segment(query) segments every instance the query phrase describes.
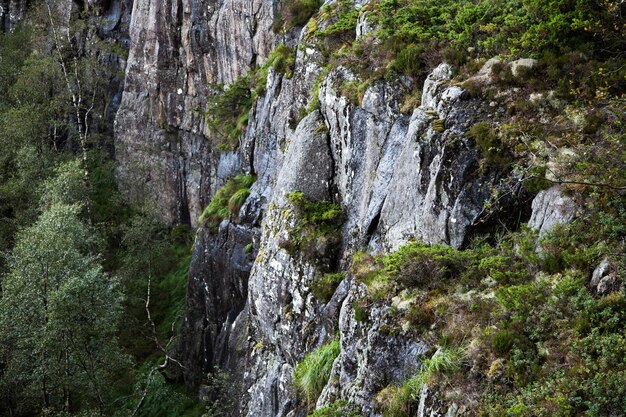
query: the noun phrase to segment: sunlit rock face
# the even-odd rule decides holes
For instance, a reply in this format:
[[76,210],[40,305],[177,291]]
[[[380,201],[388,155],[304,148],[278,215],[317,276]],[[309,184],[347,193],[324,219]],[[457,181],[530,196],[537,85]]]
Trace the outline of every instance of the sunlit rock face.
[[[348,400],[375,416],[374,395],[390,383],[398,383],[419,368],[418,356],[430,347],[403,332],[390,336],[386,331],[394,320],[389,308],[373,308],[366,324],[356,319],[353,306],[365,290],[349,272],[328,303],[315,298],[310,284],[328,268],[321,261],[285,249],[298,218],[287,193],[298,190],[310,201],[332,201],[343,208],[342,245],[332,253],[333,270],[347,271],[355,251],[387,252],[415,239],[462,248],[476,232],[482,231],[490,214],[483,205],[513,174],[497,167],[479,170],[479,151],[465,133],[474,123],[499,117],[497,111],[451,83],[452,69],[444,63],[436,68],[423,83],[421,104],[406,114],[399,110],[404,96],[415,87],[410,80],[376,81],[366,89],[358,105],[342,95],[340,85],[356,76],[340,66],[319,79],[316,95],[320,105],[307,110],[316,79],[323,73],[323,56],[298,28],[280,36],[270,30],[280,2],[231,0],[227,1],[135,1],[130,28],[131,46],[126,73],[126,83],[116,121],[116,155],[119,162],[118,176],[125,194],[135,202],[152,196],[168,222],[195,224],[211,197],[228,178],[243,171],[258,176],[243,207],[212,230],[201,225],[197,234],[188,285],[186,313],[177,352],[185,367],[181,375],[189,385],[197,386],[215,366],[228,370],[240,391],[234,416],[307,416],[307,408],[300,403],[292,386],[293,370],[306,353],[339,335],[342,345],[329,382],[318,399],[318,407],[339,399]],[[277,43],[284,42],[296,53],[295,69],[288,75],[269,69],[265,90],[251,108],[248,123],[235,151],[219,151],[203,117],[210,83],[230,83],[264,61]],[[421,415],[440,415],[440,407],[435,393],[423,392]],[[359,34],[372,30],[361,23]],[[503,198],[501,205],[514,204]]]

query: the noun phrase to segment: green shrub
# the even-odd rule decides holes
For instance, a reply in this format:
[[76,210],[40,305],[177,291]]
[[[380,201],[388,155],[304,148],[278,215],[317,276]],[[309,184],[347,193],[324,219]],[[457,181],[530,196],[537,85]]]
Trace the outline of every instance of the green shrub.
[[327,273],[317,277],[314,280],[311,284],[311,288],[313,292],[317,299],[326,303],[331,299],[335,292],[338,286],[345,277],[345,273],[339,272],[341,273]]
[[511,163],[511,159],[509,156],[507,151],[501,141],[496,130],[491,127],[488,122],[478,122],[471,127],[466,133],[466,136],[475,141],[483,156],[485,161],[489,166],[502,167],[506,167]]
[[327,41],[335,41],[342,44],[348,44],[354,40],[356,33],[356,27],[359,16],[359,11],[350,0],[339,0],[338,2],[324,6],[322,10],[321,18],[330,18],[335,20],[321,30],[317,30],[315,34],[318,38],[326,38]]
[[417,76],[421,74],[424,69],[421,58],[421,56],[424,52],[424,48],[422,45],[410,44],[400,50],[397,54],[394,63],[394,68],[399,72],[411,76]]
[[510,331],[506,330],[502,330],[497,332],[493,335],[492,344],[493,349],[496,354],[501,355],[505,355],[510,351],[513,346],[514,342],[514,334]]
[[530,273],[523,262],[513,255],[508,253],[503,253],[501,254],[484,257],[479,261],[479,270],[501,284],[517,284],[525,282],[529,280],[531,276]]
[[213,198],[200,217],[198,223],[210,230],[215,230],[223,219],[228,217],[232,214],[237,215],[241,207],[249,195],[251,186],[256,180],[256,176],[240,174],[226,181],[223,187],[218,190]]
[[443,280],[459,275],[473,262],[473,255],[469,252],[456,250],[448,246],[442,245],[429,245],[419,242],[412,242],[402,247],[395,252],[383,258],[381,262],[384,267],[377,278],[390,277],[406,287],[435,288],[442,284]]
[[217,94],[208,98],[207,109],[205,113],[205,119],[212,132],[218,136],[218,147],[222,150],[233,150],[237,148],[239,138],[245,130],[247,126],[249,112],[254,100],[251,90],[251,80],[249,74],[239,78],[228,87],[217,86]]
[[333,362],[340,352],[340,346],[339,339],[335,339],[306,355],[303,360],[299,363],[295,370],[293,384],[297,391],[305,400],[308,405],[314,405],[322,390],[327,383],[330,377]]
[[320,266],[327,267],[336,256],[336,250],[341,243],[341,226],[343,222],[343,215],[340,205],[326,201],[320,201],[314,202],[307,200],[303,193],[299,191],[288,193],[287,197],[294,207],[297,220],[295,224],[289,231],[289,241],[282,245],[291,254],[301,253],[306,259],[317,262]]
[[323,0],[288,0],[283,3],[279,13],[279,17],[274,23],[273,28],[275,32],[287,31],[295,27],[302,26],[307,23],[312,16],[316,13],[323,4]]

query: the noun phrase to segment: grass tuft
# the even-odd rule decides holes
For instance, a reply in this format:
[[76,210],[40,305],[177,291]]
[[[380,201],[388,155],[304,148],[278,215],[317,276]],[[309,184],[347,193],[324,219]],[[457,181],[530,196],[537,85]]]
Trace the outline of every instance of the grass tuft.
[[294,386],[299,394],[304,398],[307,404],[313,405],[319,396],[329,379],[332,367],[334,361],[340,353],[340,346],[339,339],[337,338],[308,354],[298,365],[294,374]]

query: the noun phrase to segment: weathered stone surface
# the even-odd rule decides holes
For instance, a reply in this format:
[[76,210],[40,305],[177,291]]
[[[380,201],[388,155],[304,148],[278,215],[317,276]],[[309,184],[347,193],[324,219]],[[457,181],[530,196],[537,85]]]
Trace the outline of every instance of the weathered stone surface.
[[235,319],[244,308],[248,293],[248,277],[256,254],[256,250],[250,250],[245,247],[252,244],[257,237],[254,230],[225,220],[217,233],[200,228],[196,237],[189,275],[186,303],[186,312],[177,354],[187,369],[184,373],[185,381],[191,385],[198,385],[201,377],[217,366],[233,372],[237,371],[238,359],[229,348],[229,338]]
[[0,29],[4,32],[11,31],[17,24],[25,14],[28,4],[28,0],[0,0]]
[[341,346],[341,353],[334,363],[329,383],[324,389],[317,402],[318,407],[331,403],[334,398],[341,398],[359,406],[367,416],[379,415],[374,412],[374,399],[377,393],[388,385],[401,383],[412,376],[419,370],[420,364],[419,357],[428,350],[428,346],[406,334],[396,334],[390,329],[397,329],[399,325],[391,314],[391,306],[375,306],[369,310],[367,319],[360,321],[355,317],[353,304],[365,295],[366,290],[352,280],[350,291],[343,304],[339,318],[339,327]]
[[[225,179],[243,168],[243,161],[233,163],[233,156],[223,156],[217,152],[200,110],[205,110],[209,83],[230,83],[267,57],[275,42],[273,32],[269,30],[273,19],[274,5],[273,0],[230,0],[218,2],[197,0],[175,1],[142,0],[134,2],[131,26],[131,46],[126,73],[126,84],[116,122],[116,156],[120,166],[118,176],[122,189],[131,200],[141,200],[150,196],[156,201],[166,220],[172,223],[194,223],[214,191]],[[219,165],[225,161],[230,169],[220,169]]]
[[[249,124],[236,152],[218,152],[199,109],[205,109],[209,83],[229,83],[265,59],[278,40],[269,28],[281,2],[268,0],[186,0],[182,2],[145,0],[134,3],[131,27],[132,44],[126,74],[126,84],[116,122],[116,152],[120,167],[117,175],[127,196],[138,201],[152,195],[168,222],[194,222],[217,189],[229,177],[243,170],[258,176],[238,216],[223,221],[218,232],[198,231],[188,285],[187,312],[177,353],[188,367],[185,378],[190,385],[198,385],[204,373],[217,366],[229,371],[241,390],[240,402],[231,415],[255,417],[306,416],[307,410],[300,405],[291,385],[293,371],[304,355],[340,333],[342,352],[333,367],[333,376],[318,400],[318,407],[337,399],[346,399],[362,407],[365,416],[374,416],[373,397],[389,383],[398,383],[419,369],[419,355],[429,347],[402,330],[392,336],[386,330],[395,323],[388,306],[373,307],[366,322],[355,320],[352,304],[364,290],[350,278],[344,279],[328,304],[315,299],[309,286],[324,271],[316,260],[284,250],[297,217],[285,193],[299,189],[310,199],[340,202],[344,212],[343,243],[336,268],[345,271],[355,250],[388,251],[413,239],[462,247],[483,215],[483,204],[507,173],[492,167],[483,176],[477,167],[481,154],[464,134],[473,123],[495,115],[491,109],[450,83],[451,67],[442,64],[426,79],[421,106],[408,116],[398,110],[405,94],[413,88],[405,79],[375,81],[366,91],[359,106],[340,94],[341,83],[357,78],[343,67],[332,71],[319,85],[319,108],[304,116],[314,81],[322,73],[322,54],[296,29],[281,39],[293,48],[298,43],[294,72],[290,78],[270,68],[265,91],[250,110]],[[435,393],[424,392],[422,415],[443,415]],[[373,30],[361,19],[358,35]],[[254,241],[252,254],[242,249]]]
[[523,71],[527,71],[532,69],[538,65],[538,61],[536,59],[528,58],[522,58],[515,61],[511,62],[511,71],[514,77],[519,77]]
[[618,289],[621,284],[614,267],[611,263],[608,258],[604,258],[598,266],[593,271],[591,280],[589,284],[592,289],[599,295],[606,295]]
[[564,194],[559,185],[555,185],[546,190],[540,191],[532,202],[532,214],[528,224],[529,227],[539,230],[539,235],[543,236],[557,225],[568,223],[574,219],[578,210],[578,206],[572,198]]

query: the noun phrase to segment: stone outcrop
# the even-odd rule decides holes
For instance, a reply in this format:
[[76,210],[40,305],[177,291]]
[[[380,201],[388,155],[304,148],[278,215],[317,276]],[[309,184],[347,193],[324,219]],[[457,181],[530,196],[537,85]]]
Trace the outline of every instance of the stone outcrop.
[[218,153],[203,116],[210,84],[230,83],[266,58],[275,43],[274,35],[270,29],[273,20],[274,4],[273,0],[179,1],[134,1],[130,28],[131,44],[126,70],[125,88],[116,120],[116,157],[120,164],[118,178],[127,197],[132,201],[140,202],[148,196],[154,199],[166,219],[171,223],[194,223],[216,188],[224,179],[243,168],[238,154]]
[[0,31],[7,32],[12,30],[25,14],[28,4],[28,0],[0,0]]
[[[119,163],[118,177],[125,195],[139,203],[152,195],[169,223],[194,223],[216,190],[228,177],[243,171],[258,176],[240,212],[223,221],[217,230],[198,230],[187,290],[187,309],[177,353],[185,365],[184,379],[195,387],[215,365],[228,371],[241,392],[234,416],[303,416],[307,414],[292,388],[293,370],[307,353],[339,334],[342,352],[333,365],[332,377],[316,403],[320,407],[340,398],[356,404],[369,416],[375,416],[374,395],[389,383],[400,382],[420,368],[418,357],[429,347],[407,334],[389,335],[386,331],[393,320],[389,307],[373,307],[365,323],[355,318],[353,304],[365,290],[348,273],[327,304],[315,297],[310,284],[327,270],[318,260],[286,250],[299,215],[285,194],[299,189],[308,200],[339,203],[344,215],[341,246],[333,255],[332,270],[347,272],[355,250],[389,251],[413,239],[462,247],[485,220],[484,201],[513,174],[497,167],[479,168],[480,153],[465,133],[475,122],[499,117],[495,110],[451,83],[451,68],[444,63],[435,69],[425,82],[421,105],[409,114],[400,112],[400,102],[414,86],[407,80],[378,80],[368,87],[359,105],[342,96],[340,85],[357,77],[342,66],[331,71],[319,82],[319,109],[305,110],[312,102],[311,89],[322,72],[322,55],[297,27],[282,37],[296,52],[295,69],[288,75],[269,69],[265,92],[253,103],[247,128],[235,151],[219,152],[203,117],[210,83],[230,83],[264,60],[279,39],[269,30],[280,3],[267,0],[189,0],[180,2],[147,0],[134,2],[130,33],[132,42],[126,73],[126,84],[116,120],[116,153]],[[423,392],[422,415],[441,415],[435,393]],[[361,21],[359,33],[371,30]]]
[[559,185],[554,185],[546,190],[540,191],[532,202],[532,214],[528,224],[529,227],[538,229],[540,237],[544,235],[555,227],[556,225],[569,223],[574,219],[578,210],[578,206],[572,198],[564,194]]

